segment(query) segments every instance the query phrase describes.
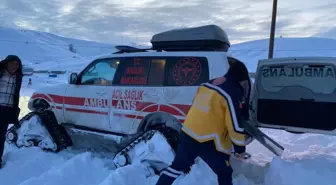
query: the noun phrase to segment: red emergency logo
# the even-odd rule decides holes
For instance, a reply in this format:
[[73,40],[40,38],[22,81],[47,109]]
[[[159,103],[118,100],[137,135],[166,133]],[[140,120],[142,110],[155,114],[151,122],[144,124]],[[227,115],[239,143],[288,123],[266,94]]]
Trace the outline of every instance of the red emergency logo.
[[175,65],[173,69],[173,78],[177,85],[191,85],[193,84],[200,78],[201,74],[201,65],[200,61],[195,58],[183,58],[176,64]]

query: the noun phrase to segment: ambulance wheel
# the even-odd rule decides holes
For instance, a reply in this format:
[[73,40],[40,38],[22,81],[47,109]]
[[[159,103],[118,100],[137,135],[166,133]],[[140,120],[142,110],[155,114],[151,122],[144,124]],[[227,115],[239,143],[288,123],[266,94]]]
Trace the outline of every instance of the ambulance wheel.
[[12,143],[16,141],[18,137],[16,131],[15,133],[15,129],[12,128],[11,130],[10,128],[6,134],[6,140],[8,143]]
[[176,152],[178,147],[179,141],[179,132],[172,128],[171,128],[164,124],[159,124],[151,126],[146,130],[156,130],[162,133],[166,138],[169,144],[171,145],[172,149]]

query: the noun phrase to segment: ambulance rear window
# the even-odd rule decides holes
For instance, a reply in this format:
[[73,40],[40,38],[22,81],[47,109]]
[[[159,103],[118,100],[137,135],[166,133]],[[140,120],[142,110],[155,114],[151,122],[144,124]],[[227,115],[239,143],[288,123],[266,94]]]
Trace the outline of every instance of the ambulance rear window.
[[260,81],[263,87],[266,91],[273,92],[278,92],[282,89],[286,87],[296,86],[300,87],[304,87],[309,89],[315,93],[329,94],[333,92],[336,88],[335,67],[332,65],[313,65],[285,64],[287,65],[266,66],[261,69],[261,74]]

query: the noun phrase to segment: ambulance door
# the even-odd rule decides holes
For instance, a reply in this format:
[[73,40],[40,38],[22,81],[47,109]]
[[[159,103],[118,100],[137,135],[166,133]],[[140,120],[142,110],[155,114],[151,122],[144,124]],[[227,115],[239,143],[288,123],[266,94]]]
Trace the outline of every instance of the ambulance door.
[[78,75],[78,79],[77,84],[71,84],[66,91],[64,103],[65,109],[65,122],[70,123],[77,125],[95,129],[108,131],[111,130],[109,122],[110,122],[110,109],[112,100],[111,93],[113,89],[112,87],[112,83],[115,73],[117,67],[120,59],[107,58],[109,59],[100,59],[93,62],[89,65]]
[[159,111],[159,106],[162,99],[163,93],[164,70],[164,66],[166,62],[164,58],[160,57],[124,57],[122,60],[116,74],[113,84],[114,84],[114,88],[112,92],[112,107],[110,115],[111,115],[111,127],[115,132],[127,134],[136,134],[141,121],[149,114]]
[[252,102],[252,107],[251,115],[257,126],[261,127],[279,129],[295,132],[325,134],[332,135],[336,135],[336,116],[335,112],[336,108],[336,75],[335,58],[317,57],[303,57],[299,58],[282,58],[267,60],[260,60],[253,91]]

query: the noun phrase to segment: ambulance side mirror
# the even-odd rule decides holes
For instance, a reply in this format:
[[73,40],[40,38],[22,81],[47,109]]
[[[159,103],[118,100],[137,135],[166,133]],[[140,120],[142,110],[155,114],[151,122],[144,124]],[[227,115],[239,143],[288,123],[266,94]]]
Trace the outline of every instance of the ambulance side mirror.
[[69,75],[68,82],[70,84],[77,84],[78,78],[78,77],[77,73],[72,73]]

